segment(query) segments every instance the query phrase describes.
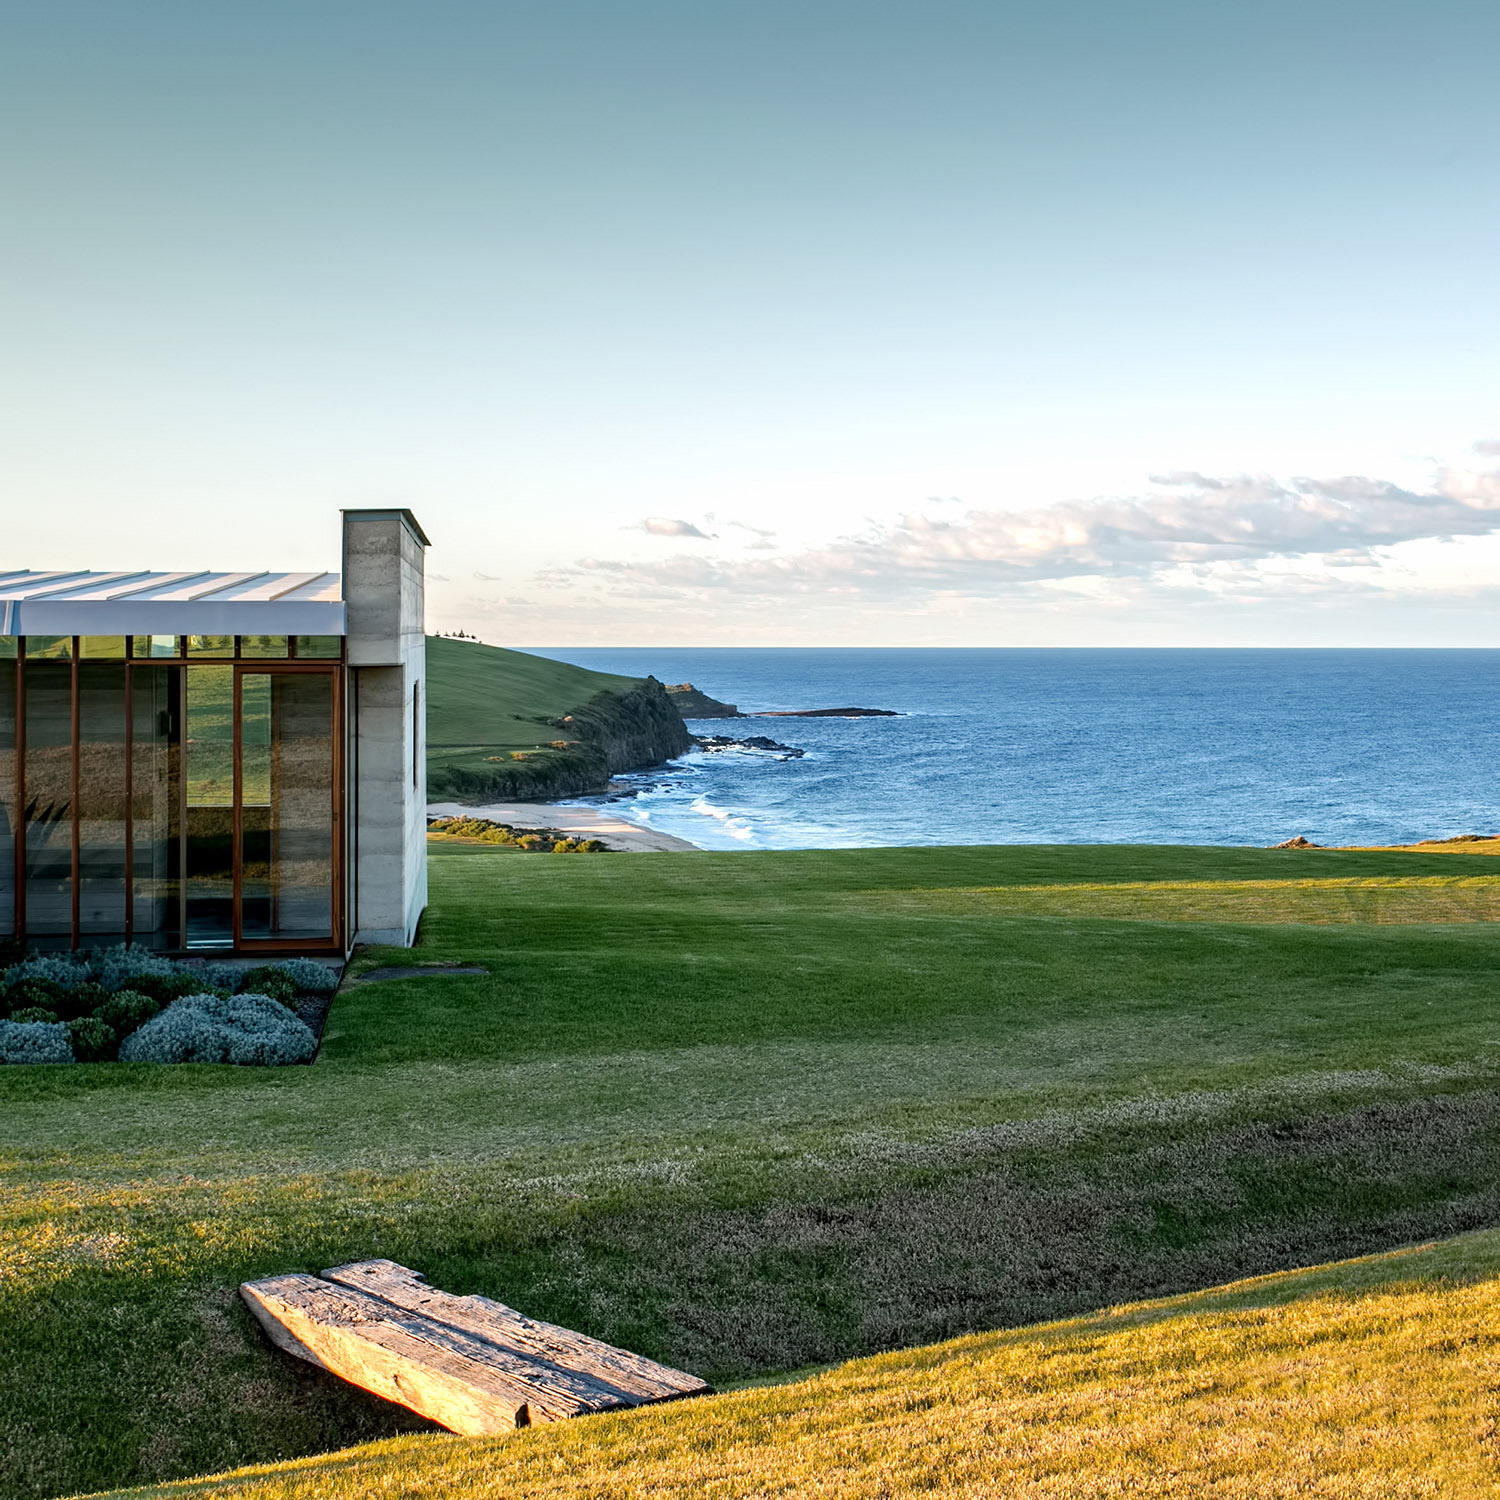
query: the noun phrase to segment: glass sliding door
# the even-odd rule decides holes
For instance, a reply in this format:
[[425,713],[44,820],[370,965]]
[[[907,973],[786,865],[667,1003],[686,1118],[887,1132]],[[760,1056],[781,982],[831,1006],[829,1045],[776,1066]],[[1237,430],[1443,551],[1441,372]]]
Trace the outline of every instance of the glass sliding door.
[[228,663],[187,665],[184,735],[185,829],[183,867],[185,886],[185,948],[231,947],[234,942],[235,903],[234,792],[234,667]]
[[70,660],[30,659],[29,642],[27,659],[24,663],[24,896],[27,933],[49,938],[60,936],[71,943],[73,924],[73,668]]
[[16,689],[17,667],[13,654],[8,658],[3,648],[8,639],[14,649],[14,638],[0,637],[0,938],[16,932],[16,864],[18,813],[16,797]]
[[342,663],[284,658],[155,661],[118,637],[0,638],[0,936],[23,932],[44,947],[88,947],[125,941],[164,951],[249,948],[335,950],[343,927]]
[[325,671],[240,669],[238,674],[240,751],[239,779],[240,938],[246,942],[291,943],[333,939],[336,829],[335,674]]
[[77,668],[78,728],[78,910],[80,935],[87,940],[123,940],[126,929],[126,687],[124,662],[80,661]]
[[131,866],[133,941],[147,947],[172,950],[182,947],[180,868],[182,845],[181,769],[183,762],[181,739],[182,667],[136,664],[131,667],[130,704],[131,738]]

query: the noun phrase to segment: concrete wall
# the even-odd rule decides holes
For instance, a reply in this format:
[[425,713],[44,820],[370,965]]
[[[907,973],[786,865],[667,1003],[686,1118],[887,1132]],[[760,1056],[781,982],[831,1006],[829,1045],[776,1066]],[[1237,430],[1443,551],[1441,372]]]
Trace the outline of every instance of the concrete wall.
[[425,536],[408,510],[353,510],[344,512],[343,586],[347,615],[352,810],[350,924],[354,942],[411,945],[427,899],[426,830],[424,567]]

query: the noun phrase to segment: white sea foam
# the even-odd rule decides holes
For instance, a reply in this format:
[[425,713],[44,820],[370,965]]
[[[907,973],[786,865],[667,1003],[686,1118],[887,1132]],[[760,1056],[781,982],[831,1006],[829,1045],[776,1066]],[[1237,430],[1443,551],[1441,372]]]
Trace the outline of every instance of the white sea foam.
[[703,796],[699,796],[690,805],[690,810],[700,815],[716,820],[731,837],[746,843],[753,842],[756,836],[755,830],[749,820],[726,809],[718,807],[711,803]]

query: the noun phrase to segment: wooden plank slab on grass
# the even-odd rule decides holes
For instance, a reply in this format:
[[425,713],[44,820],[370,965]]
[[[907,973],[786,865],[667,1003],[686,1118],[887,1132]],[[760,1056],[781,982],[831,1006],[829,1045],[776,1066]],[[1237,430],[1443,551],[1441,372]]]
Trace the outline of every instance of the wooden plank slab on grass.
[[428,1286],[418,1273],[387,1260],[339,1266],[319,1277],[296,1273],[243,1284],[240,1293],[271,1339],[280,1348],[466,1436],[488,1435],[518,1426],[705,1393],[712,1389],[700,1379],[558,1326],[532,1320],[502,1304],[480,1297],[457,1297]]

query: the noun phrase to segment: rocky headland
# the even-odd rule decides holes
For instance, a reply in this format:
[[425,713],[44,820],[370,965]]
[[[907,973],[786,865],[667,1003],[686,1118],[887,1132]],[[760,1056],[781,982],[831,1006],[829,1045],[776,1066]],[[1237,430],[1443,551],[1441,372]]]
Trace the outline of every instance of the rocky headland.
[[691,682],[667,686],[665,691],[684,719],[702,719],[766,717],[838,718],[899,717],[898,711],[861,707],[848,707],[782,710],[760,710],[748,713],[741,711],[736,705],[718,700],[698,689]]
[[770,753],[783,761],[804,757],[806,752],[800,748],[783,744],[765,736],[753,736],[742,738],[718,735],[705,736],[693,736],[697,747],[708,754],[739,750]]
[[429,796],[467,803],[510,801],[544,801],[603,792],[614,774],[653,767],[687,752],[694,742],[662,684],[649,676],[623,691],[602,691],[569,713],[542,722],[559,737],[532,751],[507,751],[485,756],[477,763],[429,766]]

